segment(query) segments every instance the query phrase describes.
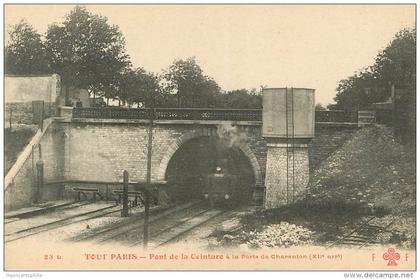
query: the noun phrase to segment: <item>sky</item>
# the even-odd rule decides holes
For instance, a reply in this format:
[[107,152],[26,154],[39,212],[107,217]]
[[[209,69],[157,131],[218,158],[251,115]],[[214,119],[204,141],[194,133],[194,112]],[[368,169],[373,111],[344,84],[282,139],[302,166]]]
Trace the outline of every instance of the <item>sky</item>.
[[[277,87],[299,87],[314,88],[316,92],[316,101],[324,105],[334,102],[335,90],[340,80],[352,75],[357,71],[373,64],[375,56],[387,46],[397,32],[403,28],[415,26],[415,5],[410,5],[86,5],[88,11],[106,16],[111,24],[118,25],[125,38],[127,52],[130,56],[133,65],[157,73],[166,68],[176,59],[183,59],[194,56],[206,75],[213,77],[223,90],[260,88],[260,86]],[[5,5],[5,17],[6,31],[8,25],[16,23],[24,17],[39,33],[45,34],[50,23],[61,23],[74,5]]]

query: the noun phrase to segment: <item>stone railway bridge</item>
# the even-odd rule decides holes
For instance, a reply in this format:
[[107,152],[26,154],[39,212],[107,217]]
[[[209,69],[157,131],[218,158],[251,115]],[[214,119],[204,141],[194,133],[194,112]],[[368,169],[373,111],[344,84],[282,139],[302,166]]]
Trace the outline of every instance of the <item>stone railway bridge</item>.
[[[167,179],[168,165],[178,150],[193,140],[201,138],[214,138],[221,139],[240,151],[248,161],[254,181],[253,186],[254,198],[263,198],[265,207],[274,207],[288,203],[285,187],[270,189],[264,188],[270,179],[270,185],[283,185],[286,176],[285,171],[286,150],[284,144],[268,142],[262,136],[262,110],[186,109],[159,109],[85,108],[62,108],[60,113],[61,117],[52,118],[45,120],[43,131],[39,130],[7,175],[5,181],[5,205],[8,210],[30,205],[36,195],[36,162],[42,158],[44,165],[44,187],[41,194],[41,200],[62,198],[69,194],[68,188],[72,185],[95,185],[108,193],[111,189],[107,183],[121,182],[123,171],[128,170],[131,182],[142,182],[146,180],[148,134],[151,114],[153,114],[151,174],[152,183],[164,184]],[[308,183],[310,171],[347,139],[354,129],[358,127],[357,123],[351,123],[340,114],[323,116],[324,122],[316,122],[316,137],[310,142],[296,142],[294,146],[295,178],[298,187],[297,192],[302,192]],[[271,147],[276,152],[268,152]]]

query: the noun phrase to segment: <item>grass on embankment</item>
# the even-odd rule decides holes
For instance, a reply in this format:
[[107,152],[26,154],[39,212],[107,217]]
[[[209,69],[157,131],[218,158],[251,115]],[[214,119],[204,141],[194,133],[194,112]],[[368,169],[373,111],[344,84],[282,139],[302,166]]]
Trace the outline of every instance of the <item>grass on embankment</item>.
[[4,175],[8,174],[7,173],[16,161],[19,155],[29,143],[32,138],[35,134],[37,129],[37,125],[16,125],[16,124],[12,126],[12,129],[8,128],[4,129],[4,156],[5,154],[4,163]]
[[311,195],[307,200],[321,200],[338,202],[344,204],[358,205],[365,208],[380,209],[387,214],[379,219],[375,220],[375,225],[386,226],[391,223],[387,230],[391,232],[382,233],[376,239],[381,242],[399,244],[404,247],[414,247],[415,243],[416,186],[416,155],[415,146],[409,145],[404,146],[397,141],[393,135],[391,128],[382,126],[372,126],[357,131],[354,136],[322,164],[315,172],[312,179]]
[[312,180],[312,194],[314,198],[322,198],[357,202],[377,207],[384,207],[390,209],[393,213],[404,214],[408,216],[415,214],[415,146],[404,146],[397,142],[392,134],[391,129],[383,126],[372,126],[357,131],[352,138],[324,162],[314,173]]
[[[415,242],[415,150],[415,146],[404,146],[396,141],[390,128],[381,126],[371,126],[358,130],[342,146],[323,162],[319,166],[314,172],[311,178],[310,189],[308,195],[295,205],[273,210],[269,210],[242,217],[243,228],[241,233],[235,236],[238,244],[246,242],[253,238],[257,232],[262,232],[273,229],[272,225],[287,222],[301,226],[313,232],[312,240],[315,244],[324,245],[328,243],[334,243],[338,236],[344,235],[366,219],[375,216],[374,224],[383,227],[387,227],[387,231],[380,231],[372,233],[374,240],[383,244],[391,243],[406,248],[415,248]],[[296,239],[297,235],[291,239]]]

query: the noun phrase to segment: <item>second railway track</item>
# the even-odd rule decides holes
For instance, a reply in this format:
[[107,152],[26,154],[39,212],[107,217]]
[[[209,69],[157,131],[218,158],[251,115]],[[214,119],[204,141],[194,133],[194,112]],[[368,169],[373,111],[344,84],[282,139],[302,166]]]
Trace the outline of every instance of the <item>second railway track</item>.
[[[143,216],[132,216],[127,219],[109,226],[103,227],[91,232],[71,238],[69,241],[90,241],[98,243],[104,243],[108,241],[112,241],[120,238],[124,239],[126,234],[135,232],[140,231],[143,227],[143,223],[139,220],[143,220]],[[163,211],[150,216],[148,221],[152,224],[157,221],[178,211],[185,210],[190,207],[194,206],[197,203],[185,203],[187,204],[175,205],[169,206],[169,207],[162,210]]]
[[[203,206],[201,201],[172,206],[163,211],[149,217],[149,243],[148,247],[153,249],[176,240],[192,230],[205,224],[214,218],[227,211],[220,209],[211,209],[206,206]],[[73,237],[70,241],[89,241],[99,244],[117,243],[130,247],[143,245],[143,227],[142,218],[134,217],[122,222],[98,229],[82,236]]]
[[209,209],[211,210],[206,210],[199,213],[184,221],[177,224],[173,227],[166,230],[158,233],[152,236],[151,243],[147,246],[152,249],[160,247],[164,245],[174,241],[180,238],[184,235],[198,227],[208,222],[217,216],[218,216],[225,212],[225,211],[217,209]]
[[376,241],[376,237],[378,233],[384,232],[388,231],[388,228],[396,221],[393,220],[384,226],[379,226],[371,224],[377,217],[374,216],[369,218],[366,220],[360,223],[353,228],[346,234],[332,243],[326,248],[331,248],[339,245],[343,245],[356,247],[360,249],[369,245],[380,244]]
[[[67,242],[75,242],[86,241],[99,244],[115,243],[117,242],[128,247],[143,245],[144,211],[138,211],[127,218],[119,218],[120,206],[108,203],[97,204],[88,202],[68,204],[46,214],[35,215],[28,218],[11,218],[5,225],[5,243],[12,242],[25,238],[36,237],[44,233],[59,233],[63,231],[74,229],[73,224],[80,223],[102,217],[112,217],[112,219],[104,219],[104,221],[95,221],[94,224],[102,224],[93,228],[85,227],[84,229],[80,226],[65,238]],[[201,201],[194,201],[186,203],[169,205],[165,207],[152,207],[149,219],[149,248],[156,248],[180,239],[197,228],[206,228],[205,224],[216,217],[228,211],[223,209],[211,209]],[[113,220],[110,224],[108,220]]]
[[[44,232],[68,225],[74,223],[88,220],[112,214],[120,211],[119,207],[114,204],[110,205],[109,204],[97,209],[91,210],[77,214],[71,215],[67,217],[61,218],[55,218],[50,221],[41,222],[38,224],[36,223],[32,225],[25,226],[25,220],[16,220],[13,222],[5,224],[5,242],[10,242],[14,241],[31,236]],[[20,228],[17,223],[17,221],[23,223]],[[84,204],[79,206],[85,206],[90,204]],[[76,207],[75,205],[70,208]],[[11,227],[15,225],[15,228]]]

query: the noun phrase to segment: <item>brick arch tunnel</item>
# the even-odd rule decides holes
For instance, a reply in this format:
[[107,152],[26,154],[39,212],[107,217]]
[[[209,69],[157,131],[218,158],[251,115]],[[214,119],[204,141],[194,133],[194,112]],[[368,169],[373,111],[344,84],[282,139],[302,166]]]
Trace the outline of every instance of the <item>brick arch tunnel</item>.
[[230,177],[234,177],[234,185],[231,190],[235,193],[231,198],[232,201],[247,204],[252,202],[252,196],[255,185],[260,186],[262,182],[262,177],[260,168],[257,160],[251,149],[244,143],[237,145],[231,145],[219,137],[215,134],[211,135],[200,133],[195,131],[182,136],[175,144],[168,149],[167,153],[162,160],[159,169],[159,178],[168,182],[167,194],[173,199],[178,199],[188,200],[202,198],[203,191],[208,180],[208,176],[214,173],[217,166],[221,167],[224,173]]

